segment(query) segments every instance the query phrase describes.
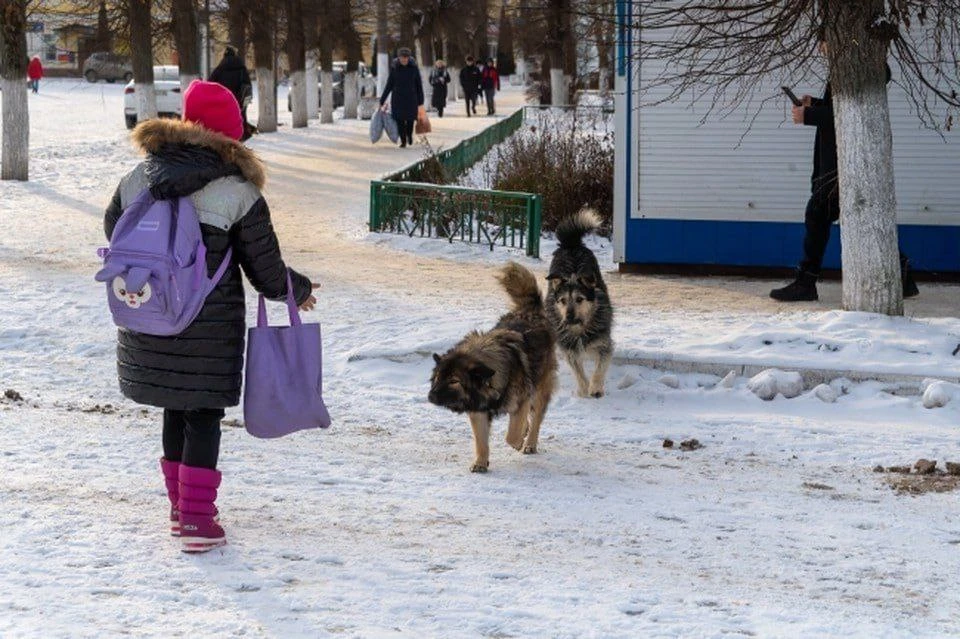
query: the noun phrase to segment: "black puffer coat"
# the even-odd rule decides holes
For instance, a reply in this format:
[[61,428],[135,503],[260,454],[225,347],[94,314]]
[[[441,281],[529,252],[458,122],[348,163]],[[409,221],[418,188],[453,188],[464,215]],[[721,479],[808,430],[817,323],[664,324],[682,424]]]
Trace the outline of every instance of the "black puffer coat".
[[[239,404],[245,342],[245,300],[240,268],[257,290],[272,299],[282,299],[286,293],[286,270],[266,203],[259,191],[265,178],[262,165],[251,150],[230,139],[193,124],[170,120],[150,120],[139,125],[133,135],[135,143],[148,153],[146,160],[123,179],[107,210],[104,225],[108,239],[124,209],[143,188],[150,188],[155,197],[166,199],[190,194],[200,219],[203,240],[207,248],[207,275],[213,275],[231,245],[234,251],[230,266],[208,298],[196,320],[182,334],[171,337],[151,336],[123,329],[118,330],[118,369],[121,392],[137,403],[173,409],[221,408]],[[312,293],[309,279],[292,271],[295,300],[301,305]]]
[[209,81],[221,84],[233,93],[239,105],[243,106],[244,96],[252,96],[252,83],[244,62],[239,56],[227,54],[209,76]]
[[391,112],[395,120],[417,120],[418,107],[424,104],[424,94],[422,80],[418,66],[411,59],[405,66],[396,61],[392,64],[388,80],[380,100],[381,106],[392,93]]

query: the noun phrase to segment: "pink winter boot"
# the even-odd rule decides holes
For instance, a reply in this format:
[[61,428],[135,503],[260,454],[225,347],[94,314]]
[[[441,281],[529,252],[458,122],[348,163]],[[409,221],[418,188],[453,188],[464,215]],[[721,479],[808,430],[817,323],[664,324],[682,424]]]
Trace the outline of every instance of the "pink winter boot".
[[170,532],[172,536],[180,536],[179,509],[178,510],[179,496],[179,474],[180,462],[171,461],[161,458],[160,463],[164,477],[168,496],[170,503]]
[[216,520],[217,510],[214,504],[221,479],[221,472],[214,470],[181,464],[179,470],[179,520],[181,533],[182,551],[190,553],[204,552],[226,544],[224,532]]

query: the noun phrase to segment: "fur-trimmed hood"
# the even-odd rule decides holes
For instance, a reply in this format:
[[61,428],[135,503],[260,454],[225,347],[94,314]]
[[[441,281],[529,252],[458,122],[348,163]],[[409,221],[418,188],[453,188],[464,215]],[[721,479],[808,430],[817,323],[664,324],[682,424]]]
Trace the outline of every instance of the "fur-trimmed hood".
[[136,147],[145,153],[156,153],[166,146],[180,146],[184,145],[199,147],[213,151],[227,164],[236,166],[244,177],[259,189],[264,187],[266,180],[265,166],[252,150],[235,140],[188,121],[155,118],[140,123],[132,133],[131,138]]

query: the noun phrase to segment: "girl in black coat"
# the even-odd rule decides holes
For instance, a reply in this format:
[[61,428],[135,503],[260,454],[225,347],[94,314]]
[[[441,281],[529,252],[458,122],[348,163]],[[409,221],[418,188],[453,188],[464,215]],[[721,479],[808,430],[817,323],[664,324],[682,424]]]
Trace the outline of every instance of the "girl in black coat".
[[[266,179],[263,165],[253,152],[238,142],[243,130],[239,107],[231,94],[220,84],[196,81],[184,93],[184,121],[154,119],[143,122],[133,131],[133,141],[146,155],[146,159],[122,179],[105,214],[104,229],[108,239],[125,209],[146,188],[156,199],[191,198],[199,219],[209,275],[214,273],[231,247],[233,251],[228,269],[208,297],[195,321],[178,336],[161,337],[119,328],[117,352],[120,391],[134,402],[163,408],[163,456],[161,462],[170,501],[171,533],[180,536],[186,552],[201,552],[225,543],[214,505],[220,474],[216,469],[224,408],[240,403],[245,337],[245,299],[241,269],[257,291],[274,300],[286,297],[287,271],[261,190]],[[303,310],[311,310],[315,303],[310,280],[291,269],[294,298]]]
[[386,111],[386,100],[392,93],[391,108],[393,117],[398,123],[400,131],[400,147],[405,147],[409,144],[413,145],[413,132],[418,113],[418,108],[424,104],[424,92],[419,69],[411,56],[411,51],[406,48],[401,48],[398,53],[398,58],[391,67],[388,80],[380,100],[381,108]]
[[432,104],[438,113],[438,117],[442,118],[444,109],[446,105],[448,90],[447,85],[450,83],[451,79],[443,60],[437,60],[434,68],[431,72],[429,81],[432,87]]

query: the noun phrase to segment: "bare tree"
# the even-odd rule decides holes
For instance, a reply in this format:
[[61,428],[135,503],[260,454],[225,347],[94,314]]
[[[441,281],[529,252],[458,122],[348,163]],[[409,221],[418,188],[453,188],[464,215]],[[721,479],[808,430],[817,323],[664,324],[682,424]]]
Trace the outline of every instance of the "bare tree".
[[157,108],[156,95],[154,86],[151,5],[151,0],[127,0],[127,6],[130,35],[132,63],[137,101],[137,120],[141,121],[157,117]]
[[377,84],[377,96],[382,95],[384,89],[386,85],[389,73],[389,37],[387,11],[388,0],[376,0],[376,31],[377,41],[376,62]]
[[200,78],[200,41],[196,0],[173,0],[171,4],[174,36],[179,62],[179,70],[181,89],[185,91],[193,80]]
[[306,127],[308,123],[306,86],[305,81],[305,42],[302,0],[287,0],[286,5],[287,30],[286,47],[290,76],[290,95],[292,111],[293,127],[298,128]]
[[320,108],[320,123],[332,123],[334,111],[333,78],[333,48],[336,37],[337,17],[332,10],[332,0],[321,0],[319,13],[321,17],[320,25],[321,29],[319,48],[320,78],[321,93]]
[[339,0],[338,4],[341,12],[341,23],[344,27],[342,32],[343,44],[347,65],[344,76],[343,84],[344,96],[344,111],[343,118],[348,119],[356,119],[358,115],[359,92],[358,79],[359,64],[362,58],[362,44],[360,35],[355,22],[350,0]]
[[26,33],[26,0],[0,0],[0,90],[2,94],[2,150],[0,154],[0,179],[26,181],[29,176],[29,122],[28,99],[26,84],[27,58]]
[[898,315],[903,313],[901,276],[897,250],[896,205],[892,158],[892,141],[886,85],[886,64],[889,58],[900,67],[905,87],[928,126],[938,126],[937,107],[960,107],[955,89],[960,86],[957,60],[960,54],[960,0],[796,0],[786,3],[773,0],[683,0],[667,3],[656,0],[637,0],[631,20],[638,32],[638,54],[643,63],[662,69],[656,78],[645,78],[646,89],[668,88],[669,100],[683,95],[706,99],[712,115],[743,105],[771,73],[788,74],[802,81],[815,73],[814,57],[819,40],[828,44],[827,66],[832,90],[838,148],[843,274],[843,303],[844,309]]
[[229,0],[227,12],[227,18],[230,44],[237,50],[239,56],[242,60],[246,60],[247,48],[247,31],[250,21],[250,11],[249,0]]
[[276,132],[277,124],[276,82],[274,48],[274,35],[275,15],[271,2],[267,0],[251,0],[251,38],[254,49],[258,97],[258,117],[257,128],[261,133]]
[[318,56],[319,37],[318,22],[318,11],[320,7],[319,0],[303,0],[304,39],[306,52],[305,81],[306,106],[308,119],[317,119],[319,115],[319,79]]

